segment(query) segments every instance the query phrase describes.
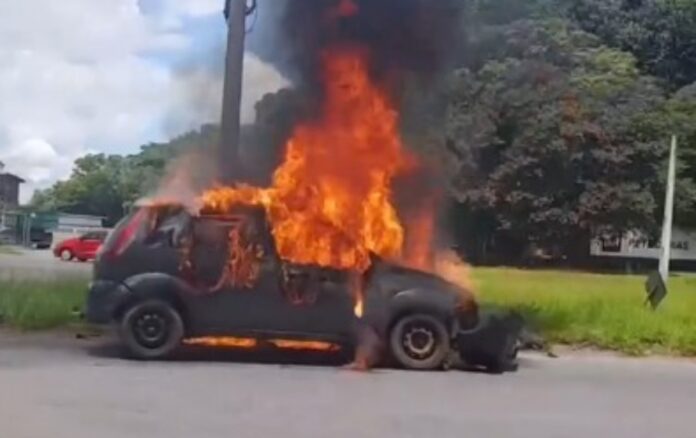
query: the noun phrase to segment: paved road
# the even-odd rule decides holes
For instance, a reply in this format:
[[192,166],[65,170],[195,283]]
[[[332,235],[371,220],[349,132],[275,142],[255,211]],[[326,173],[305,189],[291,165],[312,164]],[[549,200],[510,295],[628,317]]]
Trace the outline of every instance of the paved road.
[[31,338],[0,335],[0,436],[11,438],[136,438],[281,437],[285,438],[428,437],[494,437],[521,438],[610,437],[614,438],[695,437],[696,364],[689,362],[621,359],[594,356],[554,359],[527,357],[519,373],[497,376],[463,372],[421,373],[383,370],[363,375],[330,367],[220,362],[137,363],[111,358],[99,346],[106,341],[78,341],[67,337]]
[[65,262],[55,258],[50,250],[33,250],[17,248],[18,254],[12,255],[4,254],[0,254],[0,279],[9,277],[23,279],[27,279],[42,278],[47,279],[81,277],[88,277],[91,271],[91,263],[69,262]]

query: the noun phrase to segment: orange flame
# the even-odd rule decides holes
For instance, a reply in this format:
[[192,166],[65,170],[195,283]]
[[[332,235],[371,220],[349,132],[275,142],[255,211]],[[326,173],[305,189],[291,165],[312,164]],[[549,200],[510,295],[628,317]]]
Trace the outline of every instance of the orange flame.
[[210,347],[229,348],[245,348],[249,349],[256,348],[258,344],[257,340],[253,338],[218,337],[203,337],[199,338],[194,338],[183,340],[184,345]]
[[392,201],[391,183],[396,174],[414,161],[405,151],[398,132],[398,114],[387,95],[371,79],[368,72],[369,58],[366,52],[354,47],[341,47],[325,52],[323,56],[323,72],[325,95],[321,117],[298,125],[286,146],[285,162],[275,172],[272,187],[264,189],[243,185],[236,187],[220,187],[203,194],[203,202],[207,210],[226,213],[238,205],[257,205],[266,209],[279,255],[288,262],[364,272],[370,266],[372,253],[390,259],[400,256],[404,242],[404,229]]
[[268,341],[271,344],[280,349],[293,350],[304,350],[319,351],[332,352],[340,350],[340,346],[332,343],[320,341],[304,341],[280,339],[273,339]]
[[[204,337],[187,339],[182,342],[186,345],[193,346],[216,348],[247,349],[254,349],[260,346],[260,342],[254,338],[242,338],[221,336],[219,337]],[[322,351],[320,352],[336,352],[342,348],[338,345],[333,343],[321,341],[304,340],[272,339],[264,342],[280,349],[289,350]]]

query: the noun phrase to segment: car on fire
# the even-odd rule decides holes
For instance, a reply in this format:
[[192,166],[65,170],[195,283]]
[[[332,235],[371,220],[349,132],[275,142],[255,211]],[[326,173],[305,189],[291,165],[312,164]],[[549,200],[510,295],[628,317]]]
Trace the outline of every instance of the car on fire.
[[[274,246],[274,241],[263,211],[249,208],[227,215],[190,214],[183,206],[142,207],[122,221],[107,239],[94,265],[94,276],[88,296],[86,314],[89,321],[96,324],[115,324],[126,353],[136,359],[159,359],[169,356],[188,340],[233,337],[263,341],[278,340],[319,341],[341,346],[356,348],[356,327],[368,326],[380,337],[384,357],[407,369],[429,370],[445,367],[452,351],[458,350],[466,361],[493,369],[501,369],[514,360],[516,337],[490,323],[486,326],[471,293],[434,275],[398,266],[375,258],[369,271],[359,274],[314,266],[298,266],[281,260]],[[360,301],[360,310],[356,309],[356,295]]]

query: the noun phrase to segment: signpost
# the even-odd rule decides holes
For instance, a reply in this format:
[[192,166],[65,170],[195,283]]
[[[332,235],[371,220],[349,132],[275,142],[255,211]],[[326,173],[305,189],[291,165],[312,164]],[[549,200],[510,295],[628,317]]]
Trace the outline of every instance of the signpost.
[[668,283],[672,242],[673,217],[676,177],[677,143],[677,137],[673,135],[671,143],[666,192],[664,218],[661,241],[660,250],[659,268],[657,272],[653,272],[648,278],[645,285],[647,296],[646,302],[655,311],[667,295],[668,289],[667,290]]
[[673,136],[670,150],[670,154],[668,174],[663,225],[661,243],[661,251],[659,263],[659,272],[665,286],[668,282],[670,264],[672,233],[676,175],[677,141],[677,137]]

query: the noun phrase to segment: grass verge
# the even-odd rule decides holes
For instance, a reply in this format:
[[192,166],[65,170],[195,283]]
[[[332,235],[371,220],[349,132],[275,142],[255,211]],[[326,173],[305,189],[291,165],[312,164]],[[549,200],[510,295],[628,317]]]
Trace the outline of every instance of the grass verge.
[[50,329],[79,321],[74,309],[81,309],[84,304],[87,282],[83,279],[76,279],[58,280],[53,281],[47,280],[36,281],[26,280],[0,280],[0,321],[10,326],[24,330]]
[[644,306],[645,295],[644,288],[645,277],[638,276],[606,275],[551,271],[527,271],[511,269],[490,269],[480,268],[473,271],[474,282],[482,302],[516,310],[523,314],[550,342],[591,346],[637,355],[652,353],[691,356],[696,356],[696,277],[675,277],[670,279],[669,294],[658,311],[654,312]]
[[21,253],[13,248],[12,247],[0,245],[0,254],[5,255],[20,255]]

